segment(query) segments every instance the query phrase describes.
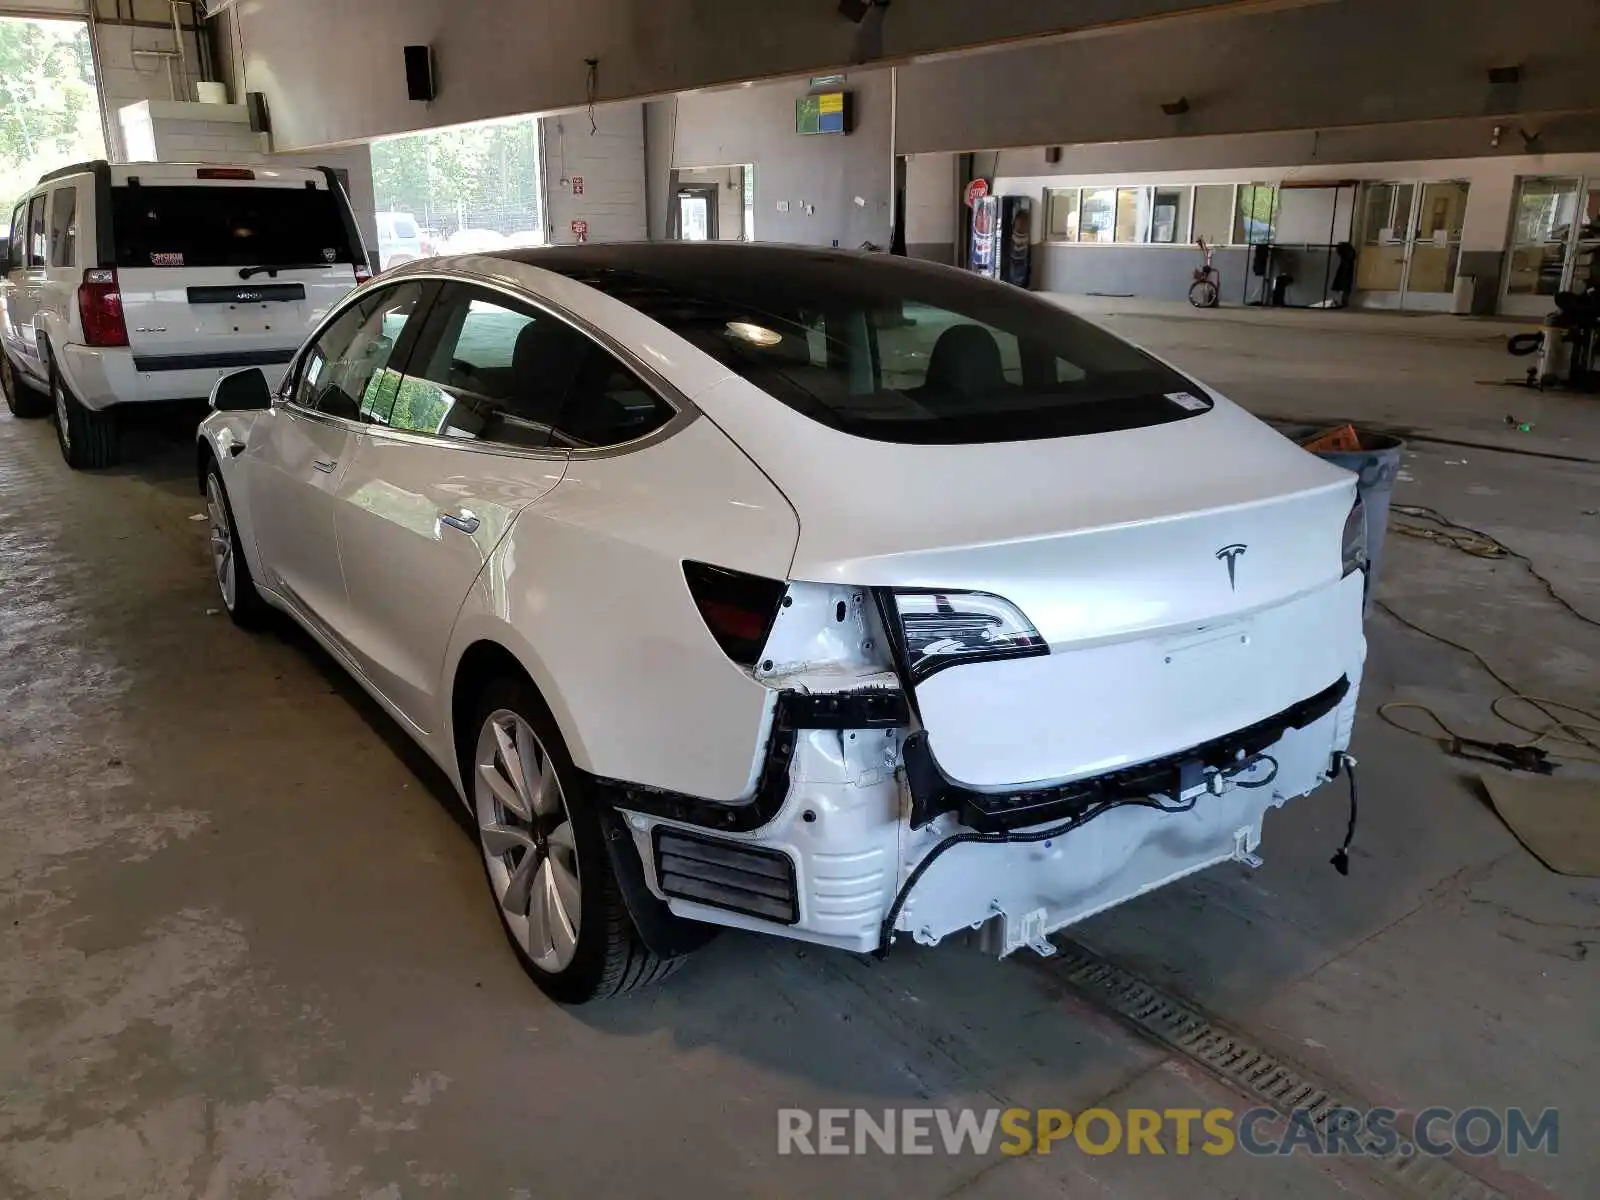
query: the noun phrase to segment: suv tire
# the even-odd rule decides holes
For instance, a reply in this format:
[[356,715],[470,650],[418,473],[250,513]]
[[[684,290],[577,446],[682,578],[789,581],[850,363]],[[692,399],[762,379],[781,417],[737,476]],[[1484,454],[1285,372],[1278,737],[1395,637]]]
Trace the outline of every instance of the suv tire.
[[89,410],[73,394],[52,361],[50,373],[51,390],[58,440],[64,459],[70,467],[77,470],[98,469],[113,465],[117,460],[117,426],[114,412]]
[[24,381],[23,377],[17,372],[9,355],[0,349],[0,388],[3,392],[7,408],[15,418],[28,419],[44,416],[51,410],[49,397]]
[[[595,799],[574,764],[546,704],[527,680],[500,678],[486,686],[464,731],[461,760],[463,782],[477,830],[491,897],[505,933],[521,966],[540,988],[558,1002],[573,1004],[614,997],[668,977],[685,958],[664,958],[647,949],[635,926],[612,868]],[[506,907],[527,856],[533,856],[532,885],[521,888],[527,915],[510,914]],[[507,739],[526,766],[510,800],[516,768],[503,754]],[[568,938],[540,938],[539,929],[555,930],[557,921],[572,932]],[[557,897],[555,908],[540,898],[546,890]],[[497,774],[494,787],[484,778],[484,767]]]

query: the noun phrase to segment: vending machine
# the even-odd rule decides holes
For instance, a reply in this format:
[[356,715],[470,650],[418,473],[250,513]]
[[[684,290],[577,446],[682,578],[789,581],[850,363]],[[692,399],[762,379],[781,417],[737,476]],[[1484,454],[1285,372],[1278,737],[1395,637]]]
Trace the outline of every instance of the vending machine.
[[1001,198],[998,225],[998,248],[999,278],[1003,281],[1026,289],[1030,286],[1031,270],[1031,245],[1032,227],[1031,198],[1024,196],[1007,196]]
[[1000,203],[997,197],[990,195],[975,197],[971,206],[971,228],[969,269],[975,273],[991,278],[999,277],[999,226]]
[[1029,284],[1031,272],[1031,237],[1032,225],[1031,198],[1024,196],[985,196],[975,200],[972,206],[972,230],[969,267],[973,272],[1026,288]]

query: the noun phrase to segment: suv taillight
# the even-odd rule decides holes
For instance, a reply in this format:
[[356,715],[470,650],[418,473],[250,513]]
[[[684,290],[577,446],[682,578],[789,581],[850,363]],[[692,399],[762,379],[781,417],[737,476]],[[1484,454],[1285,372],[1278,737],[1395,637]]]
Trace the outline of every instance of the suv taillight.
[[359,286],[371,280],[373,276],[372,272],[369,266],[358,262],[354,267],[354,272],[357,285]]
[[124,347],[129,344],[117,275],[115,269],[91,269],[84,272],[83,282],[78,289],[78,303],[85,344],[94,347]]
[[694,602],[709,630],[725,654],[736,663],[747,668],[753,667],[759,659],[787,590],[784,582],[685,560],[684,575]]

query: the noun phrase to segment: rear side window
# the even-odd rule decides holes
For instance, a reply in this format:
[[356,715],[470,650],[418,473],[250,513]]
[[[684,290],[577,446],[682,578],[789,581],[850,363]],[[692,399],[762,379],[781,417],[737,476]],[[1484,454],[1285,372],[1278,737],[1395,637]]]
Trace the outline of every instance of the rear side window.
[[787,253],[689,253],[641,254],[638,267],[568,267],[553,259],[548,266],[609,293],[664,325],[789,407],[844,432],[888,442],[942,444],[1042,439],[1137,428],[1179,420],[1210,409],[1211,403],[1184,378],[1115,336],[1028,292],[959,274],[910,265],[884,255],[860,259]]
[[25,200],[17,206],[13,213],[8,234],[7,265],[11,270],[25,265],[26,259],[27,204]]
[[324,188],[211,185],[205,186],[125,186],[112,188],[112,213],[118,266],[126,268],[155,267],[309,267],[356,261],[337,194]]
[[500,295],[457,285],[450,288],[433,309],[388,422],[394,427],[453,439],[488,442],[526,450],[549,447],[587,449],[616,445],[643,437],[671,419],[672,410],[611,355],[583,333],[550,314]]
[[52,195],[50,213],[49,244],[50,251],[49,256],[50,265],[56,267],[72,267],[75,263],[77,192],[75,187],[58,188]]
[[406,217],[396,217],[393,222],[393,235],[400,239],[411,239],[418,236],[418,230],[414,220]]
[[47,265],[48,257],[47,209],[47,198],[43,193],[31,198],[28,225],[28,263],[30,267]]

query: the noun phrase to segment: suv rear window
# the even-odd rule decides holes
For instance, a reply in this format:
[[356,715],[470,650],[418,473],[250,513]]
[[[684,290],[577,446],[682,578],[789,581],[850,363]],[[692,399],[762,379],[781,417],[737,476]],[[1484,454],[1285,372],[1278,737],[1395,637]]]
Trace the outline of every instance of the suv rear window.
[[125,186],[112,188],[112,208],[118,267],[171,267],[318,266],[356,261],[335,192],[324,189],[252,186]]
[[648,254],[638,265],[597,266],[531,257],[527,260],[595,286],[661,323],[791,408],[847,433],[889,442],[937,444],[1030,440],[1130,429],[1182,420],[1212,407],[1199,388],[1136,348],[1048,301],[1010,287],[881,255],[858,258],[727,247],[703,253]]

